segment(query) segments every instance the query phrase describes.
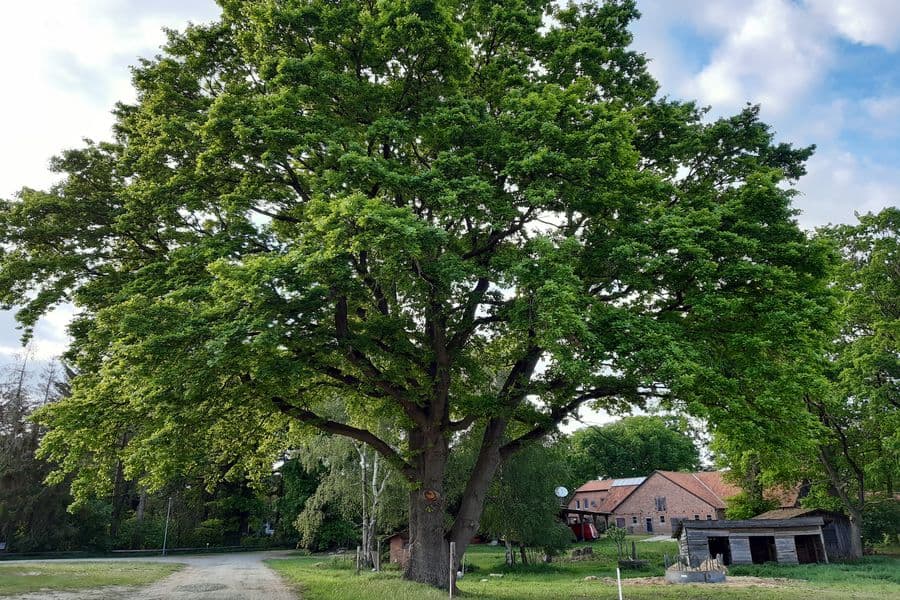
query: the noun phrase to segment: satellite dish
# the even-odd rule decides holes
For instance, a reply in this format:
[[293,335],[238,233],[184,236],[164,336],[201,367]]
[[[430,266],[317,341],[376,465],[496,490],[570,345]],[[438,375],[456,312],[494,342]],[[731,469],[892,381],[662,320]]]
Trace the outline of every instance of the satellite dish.
[[567,496],[569,492],[568,491],[566,487],[562,486],[558,486],[555,490],[555,495],[559,498],[563,498]]

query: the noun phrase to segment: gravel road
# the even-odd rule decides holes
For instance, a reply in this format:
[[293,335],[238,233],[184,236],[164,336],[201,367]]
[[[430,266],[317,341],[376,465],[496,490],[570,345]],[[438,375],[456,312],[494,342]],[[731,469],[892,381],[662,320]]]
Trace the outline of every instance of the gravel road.
[[187,565],[183,569],[147,587],[139,588],[118,586],[70,592],[42,592],[25,594],[13,597],[22,600],[272,600],[297,600],[297,595],[289,589],[275,573],[263,564],[262,560],[290,555],[289,551],[275,552],[234,553],[210,555],[113,559],[107,560],[119,560],[181,563]]

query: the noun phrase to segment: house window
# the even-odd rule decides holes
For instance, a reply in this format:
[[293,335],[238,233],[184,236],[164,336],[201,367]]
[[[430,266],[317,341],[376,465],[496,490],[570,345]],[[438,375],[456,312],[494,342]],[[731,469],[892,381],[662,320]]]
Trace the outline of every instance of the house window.
[[580,508],[580,501],[578,500],[576,500],[576,509]]
[[694,515],[694,520],[700,520],[700,516],[697,514]]
[[665,523],[666,521],[665,515],[659,515],[659,522],[661,523]]
[[636,516],[632,516],[632,524],[635,524],[635,526],[638,522],[638,517]]
[[666,501],[666,497],[655,497],[655,503],[656,511],[664,512],[667,510]]
[[595,507],[597,506],[596,501],[591,501],[591,507]]
[[706,516],[706,520],[710,521],[712,520],[712,516],[708,514]]

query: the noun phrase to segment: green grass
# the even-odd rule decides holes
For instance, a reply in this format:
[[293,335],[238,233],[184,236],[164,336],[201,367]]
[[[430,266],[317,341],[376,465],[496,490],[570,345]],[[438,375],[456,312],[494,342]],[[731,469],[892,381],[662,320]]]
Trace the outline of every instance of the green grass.
[[779,565],[770,563],[762,565],[743,565],[730,567],[730,574],[735,575],[746,575],[762,577],[774,577],[796,579],[821,584],[839,584],[853,586],[885,582],[897,585],[900,591],[900,562],[897,558],[884,556],[870,556],[857,561],[824,565]]
[[168,563],[110,561],[106,562],[53,562],[47,561],[38,563],[28,562],[0,563],[0,596],[20,594],[45,590],[76,590],[109,586],[144,586],[162,578],[180,569],[184,565]]
[[[672,556],[676,550],[674,542],[637,542],[638,557],[652,562],[647,569],[623,572],[625,597],[631,599],[662,600],[834,600],[849,598],[861,600],[900,598],[900,560],[889,557],[869,557],[855,563],[824,565],[785,566],[769,565],[734,568],[747,570],[739,574],[784,579],[774,587],[725,587],[712,585],[664,586],[630,584],[628,579],[663,575],[663,553]],[[483,600],[536,600],[616,598],[615,585],[602,579],[615,577],[616,557],[614,546],[605,540],[590,545],[594,548],[594,560],[510,567],[503,565],[503,548],[480,545],[470,547],[466,556],[467,567],[473,568],[458,585],[465,597]],[[446,593],[402,580],[397,570],[353,576],[351,561],[317,556],[268,561],[269,565],[297,587],[304,600],[434,600],[447,597]],[[584,578],[592,575],[601,579],[587,582]],[[503,577],[491,577],[490,573],[502,573]]]

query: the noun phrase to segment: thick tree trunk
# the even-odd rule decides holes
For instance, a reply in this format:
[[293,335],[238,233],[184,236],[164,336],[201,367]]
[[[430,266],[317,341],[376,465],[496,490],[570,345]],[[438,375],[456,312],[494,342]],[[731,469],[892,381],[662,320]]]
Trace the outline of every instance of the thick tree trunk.
[[490,421],[485,431],[479,456],[467,482],[458,513],[449,534],[445,532],[445,500],[443,496],[443,483],[449,451],[448,443],[437,427],[431,432],[420,430],[410,431],[410,447],[415,454],[416,481],[421,482],[421,487],[410,492],[410,560],[404,577],[409,579],[447,589],[449,585],[449,541],[456,542],[457,569],[473,536],[477,532],[488,489],[501,460],[500,450],[507,424],[504,419],[495,418]]
[[445,536],[444,517],[446,508],[444,494],[444,478],[449,450],[447,442],[439,430],[427,431],[415,430],[410,433],[410,446],[416,454],[414,461],[419,487],[409,492],[409,559],[405,573],[407,579],[445,589],[449,589],[449,543]]
[[862,510],[848,509],[850,525],[850,539],[852,558],[861,558],[863,554],[862,527]]
[[477,533],[487,494],[490,484],[501,462],[500,449],[506,428],[506,421],[501,419],[492,419],[486,427],[479,456],[471,473],[464,492],[459,511],[450,534],[450,539],[457,543],[457,555],[461,558],[464,554],[471,539]]

